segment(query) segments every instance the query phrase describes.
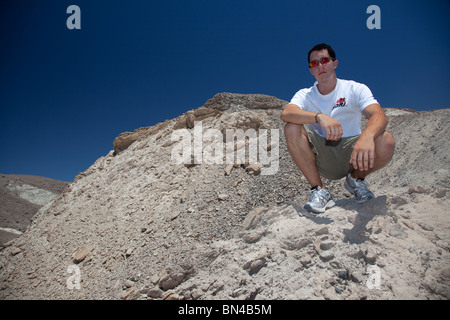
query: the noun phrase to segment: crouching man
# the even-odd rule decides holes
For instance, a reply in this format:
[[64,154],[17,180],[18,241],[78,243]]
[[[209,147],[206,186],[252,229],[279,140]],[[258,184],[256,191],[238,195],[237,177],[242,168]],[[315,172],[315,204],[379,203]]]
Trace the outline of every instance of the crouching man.
[[[368,188],[365,179],[370,174],[386,166],[392,158],[395,146],[395,142],[393,136],[385,130],[388,122],[387,117],[370,90],[366,85],[352,81],[339,79],[335,76],[338,63],[334,50],[328,44],[318,44],[311,49],[308,54],[309,70],[316,80],[312,87],[303,89],[297,92],[281,114],[281,120],[285,122],[285,135],[289,151],[294,161],[311,186],[311,194],[304,208],[312,213],[321,213],[335,205],[333,198],[328,189],[324,187],[321,177],[332,180],[336,180],[346,177],[344,185],[346,189],[354,195],[356,203],[363,203],[375,196]],[[366,128],[361,132],[361,117],[362,113],[368,120]]]

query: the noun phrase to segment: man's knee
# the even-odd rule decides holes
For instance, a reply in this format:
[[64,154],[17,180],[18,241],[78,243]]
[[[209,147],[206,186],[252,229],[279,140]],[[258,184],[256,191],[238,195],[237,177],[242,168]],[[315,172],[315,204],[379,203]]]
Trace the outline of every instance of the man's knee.
[[386,131],[376,140],[378,140],[377,147],[376,146],[377,151],[377,155],[379,158],[379,160],[388,162],[392,159],[395,149],[395,140],[391,133],[390,133]]
[[304,125],[290,123],[286,123],[285,127],[284,128],[284,133],[287,141],[299,141],[301,138],[306,136],[306,132],[303,126]]

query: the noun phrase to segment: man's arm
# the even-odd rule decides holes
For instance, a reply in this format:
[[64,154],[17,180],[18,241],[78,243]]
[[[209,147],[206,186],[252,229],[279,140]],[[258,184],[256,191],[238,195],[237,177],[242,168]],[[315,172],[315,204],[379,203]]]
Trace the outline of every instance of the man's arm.
[[288,104],[282,112],[280,118],[283,122],[289,123],[300,124],[314,123],[316,122],[315,117],[317,113],[318,112],[314,112],[306,111],[302,109],[298,106],[294,104]]
[[352,153],[350,162],[355,170],[358,169],[365,172],[374,166],[375,158],[375,139],[385,132],[388,122],[388,120],[384,112],[379,104],[371,104],[364,109],[363,113],[368,119],[367,125],[355,145]]
[[317,121],[322,128],[326,131],[327,135],[326,139],[336,141],[340,139],[343,133],[342,125],[337,121],[329,116],[321,113],[315,112],[306,111],[302,109],[298,106],[294,104],[288,104],[282,112],[280,118],[284,122],[303,125],[303,124],[314,123]]

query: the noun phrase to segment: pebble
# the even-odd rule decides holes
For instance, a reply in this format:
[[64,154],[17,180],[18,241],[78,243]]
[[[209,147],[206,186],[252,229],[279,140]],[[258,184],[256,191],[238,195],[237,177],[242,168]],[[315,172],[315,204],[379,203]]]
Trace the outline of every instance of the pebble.
[[16,248],[12,248],[11,251],[11,255],[15,256],[16,255],[20,253],[21,252],[23,251],[19,248],[15,247]]
[[132,288],[129,288],[125,291],[122,292],[121,297],[122,300],[136,300],[140,295],[140,294],[139,290],[135,287],[130,287]]
[[389,235],[399,238],[406,238],[407,236],[406,232],[405,232],[403,227],[399,224],[394,224],[389,230]]
[[134,282],[128,279],[129,280],[126,280],[124,284],[125,288],[132,288],[130,287],[134,286]]
[[180,214],[180,211],[175,211],[171,213],[170,218],[172,220],[176,219]]
[[320,249],[323,250],[328,250],[332,248],[333,246],[334,248],[335,243],[333,241],[327,240],[328,241],[324,241],[320,242]]
[[147,292],[147,296],[149,297],[156,298],[161,298],[163,294],[163,292],[160,288],[155,286],[155,287],[150,288]]
[[328,234],[329,232],[328,227],[324,226],[325,227],[322,227],[317,230],[316,229],[315,235],[321,235]]
[[335,257],[334,253],[328,250],[324,251],[321,251],[319,254],[319,255],[323,260],[327,261],[331,260]]
[[219,200],[223,201],[227,199],[228,199],[229,196],[226,194],[219,194],[218,197]]
[[204,295],[204,292],[200,289],[195,289],[191,292],[191,296],[193,300],[196,300],[200,298],[200,297]]
[[261,232],[250,232],[252,233],[245,234],[243,238],[246,243],[254,243],[256,242],[262,237],[263,233]]
[[362,283],[364,281],[364,277],[362,273],[358,271],[354,271],[356,272],[352,272],[350,276],[350,279],[354,282],[358,283]]
[[90,247],[92,246],[86,245],[77,250],[73,258],[74,263],[78,263],[82,262],[91,251],[94,248]]

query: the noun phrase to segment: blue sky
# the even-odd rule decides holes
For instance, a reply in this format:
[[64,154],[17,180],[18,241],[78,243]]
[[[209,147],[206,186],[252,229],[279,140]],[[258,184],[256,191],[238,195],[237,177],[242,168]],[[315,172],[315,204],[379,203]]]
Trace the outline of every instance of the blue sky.
[[[31,174],[69,181],[111,150],[114,138],[123,132],[155,124],[201,106],[218,92],[261,93],[288,100],[301,88],[309,87],[315,82],[307,67],[307,52],[314,44],[325,42],[335,49],[339,62],[338,77],[367,84],[383,107],[396,107],[426,110],[449,107],[450,95],[450,24],[449,20],[450,4],[449,0],[415,1],[336,1],[192,0],[181,1],[99,0],[41,0],[31,1],[1,0],[0,5],[0,143],[2,147],[0,159],[0,173]],[[77,4],[81,10],[81,30],[69,30],[66,25],[68,5]],[[372,3],[381,9],[381,29],[370,30],[366,27],[367,9]]]

